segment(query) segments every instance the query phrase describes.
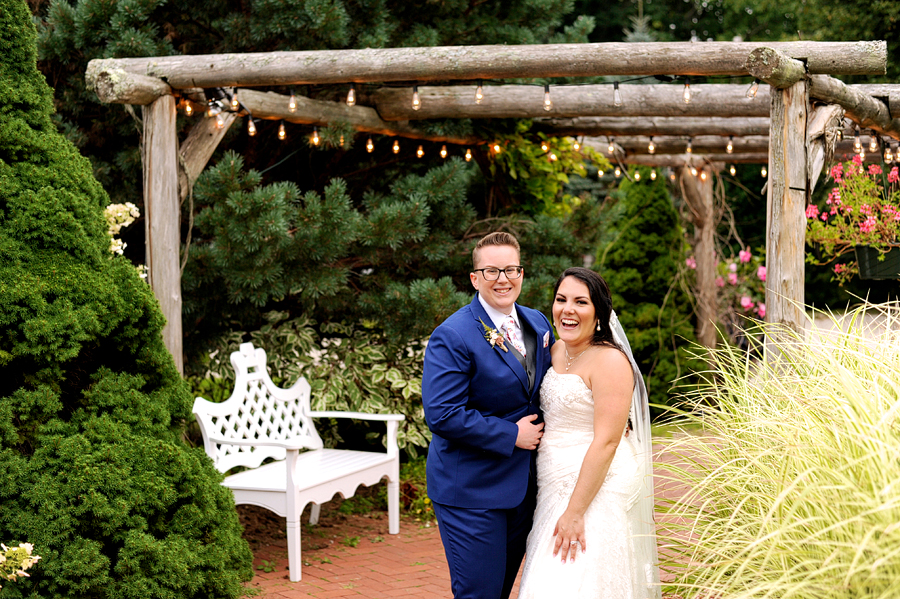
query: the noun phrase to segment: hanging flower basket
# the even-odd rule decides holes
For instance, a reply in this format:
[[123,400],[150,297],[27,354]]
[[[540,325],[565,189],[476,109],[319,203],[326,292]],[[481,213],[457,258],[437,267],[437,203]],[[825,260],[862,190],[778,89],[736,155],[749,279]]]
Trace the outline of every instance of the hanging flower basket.
[[855,246],[855,252],[859,267],[859,275],[861,279],[900,279],[900,246],[893,246],[885,252],[871,246]]

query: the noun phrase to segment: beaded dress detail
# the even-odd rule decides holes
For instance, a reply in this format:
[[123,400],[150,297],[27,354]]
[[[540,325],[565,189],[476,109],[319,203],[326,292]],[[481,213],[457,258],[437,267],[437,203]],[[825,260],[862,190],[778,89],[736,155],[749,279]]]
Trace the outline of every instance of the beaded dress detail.
[[518,599],[641,599],[636,591],[636,578],[640,579],[633,541],[632,519],[628,513],[639,497],[643,470],[631,434],[622,438],[603,484],[585,514],[586,553],[579,551],[575,562],[561,563],[560,556],[553,557],[554,529],[572,494],[588,447],[593,439],[594,402],[592,394],[579,374],[558,374],[551,366],[544,379],[539,393],[546,426],[537,455],[538,493],[533,528],[528,538],[526,560]]

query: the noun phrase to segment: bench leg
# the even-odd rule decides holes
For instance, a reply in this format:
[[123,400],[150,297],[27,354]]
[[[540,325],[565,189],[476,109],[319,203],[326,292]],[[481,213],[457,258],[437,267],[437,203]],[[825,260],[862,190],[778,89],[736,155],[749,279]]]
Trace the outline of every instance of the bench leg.
[[298,517],[295,521],[288,520],[287,525],[288,556],[289,564],[289,577],[291,582],[296,582],[300,581],[302,577],[301,568],[301,524]]
[[387,484],[387,488],[389,515],[389,534],[399,534],[399,481],[396,480],[392,481],[389,480]]
[[320,504],[312,503],[310,507],[311,507],[309,522],[310,525],[317,525],[320,513]]

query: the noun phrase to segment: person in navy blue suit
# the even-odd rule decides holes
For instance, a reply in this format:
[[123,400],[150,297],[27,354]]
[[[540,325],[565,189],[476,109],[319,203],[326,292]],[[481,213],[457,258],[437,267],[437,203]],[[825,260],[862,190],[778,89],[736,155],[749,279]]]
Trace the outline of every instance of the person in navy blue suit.
[[427,487],[436,515],[450,571],[454,599],[508,599],[523,558],[535,506],[536,488],[535,451],[543,434],[539,398],[539,387],[550,362],[550,348],[554,340],[550,323],[541,312],[516,304],[524,279],[517,239],[508,233],[497,232],[480,239],[473,252],[473,270],[469,276],[477,293],[470,304],[457,311],[439,326],[430,337],[425,354],[422,390],[425,417],[432,434],[427,460]]

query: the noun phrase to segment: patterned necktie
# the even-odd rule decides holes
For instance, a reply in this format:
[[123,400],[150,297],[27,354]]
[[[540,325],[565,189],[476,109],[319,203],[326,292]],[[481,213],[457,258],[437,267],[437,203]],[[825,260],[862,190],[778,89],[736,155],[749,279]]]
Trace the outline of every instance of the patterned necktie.
[[526,350],[524,344],[521,339],[518,330],[518,326],[510,313],[504,323],[503,327],[505,336],[516,350],[524,357],[526,356]]

